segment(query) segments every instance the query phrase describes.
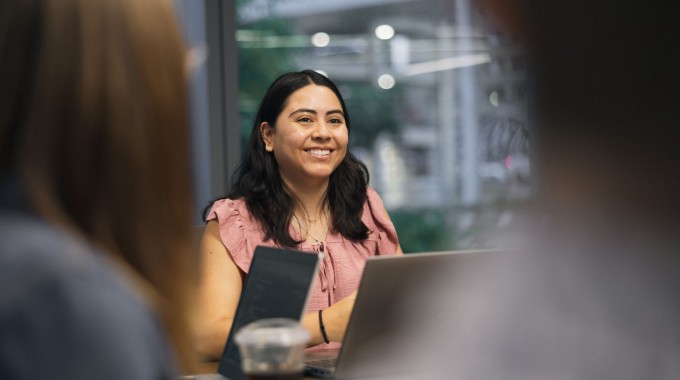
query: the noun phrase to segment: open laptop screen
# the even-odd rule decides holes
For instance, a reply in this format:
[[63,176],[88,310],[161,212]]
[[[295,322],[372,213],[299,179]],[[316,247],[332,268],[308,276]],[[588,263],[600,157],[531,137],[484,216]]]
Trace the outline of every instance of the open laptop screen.
[[445,374],[433,374],[435,370],[439,369],[446,353],[435,349],[442,346],[439,342],[446,337],[446,328],[455,316],[456,300],[464,296],[470,289],[460,286],[460,277],[474,275],[480,267],[487,266],[501,251],[481,250],[414,253],[401,256],[375,256],[367,259],[356,300],[337,361],[329,368],[319,366],[318,361],[328,361],[321,355],[309,355],[312,360],[308,362],[307,375],[317,377],[333,377],[337,379],[398,379],[447,378]]

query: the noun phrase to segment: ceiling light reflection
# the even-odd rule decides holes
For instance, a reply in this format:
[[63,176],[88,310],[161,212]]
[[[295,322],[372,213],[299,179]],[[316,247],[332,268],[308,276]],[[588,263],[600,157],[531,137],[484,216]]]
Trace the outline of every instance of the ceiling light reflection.
[[311,42],[314,46],[319,47],[324,47],[328,45],[330,41],[330,37],[327,33],[321,32],[314,34],[311,38]]
[[376,37],[382,40],[388,40],[392,38],[394,36],[395,32],[393,27],[389,25],[385,24],[376,27],[375,32]]
[[378,84],[380,88],[387,90],[392,88],[395,86],[396,82],[395,78],[392,75],[388,74],[382,74],[378,79]]

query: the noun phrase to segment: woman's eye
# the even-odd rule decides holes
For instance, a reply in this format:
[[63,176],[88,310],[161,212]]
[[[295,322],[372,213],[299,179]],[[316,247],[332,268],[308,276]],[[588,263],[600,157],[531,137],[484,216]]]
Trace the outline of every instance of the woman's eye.
[[334,118],[335,119],[331,119],[330,118],[329,123],[334,124],[341,124],[344,122],[340,119]]
[[298,122],[307,123],[311,122],[312,120],[311,118],[307,117],[302,117],[298,119]]

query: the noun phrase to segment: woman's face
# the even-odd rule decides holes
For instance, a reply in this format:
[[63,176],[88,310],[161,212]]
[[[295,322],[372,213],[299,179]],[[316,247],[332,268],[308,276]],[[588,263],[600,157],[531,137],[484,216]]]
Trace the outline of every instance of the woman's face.
[[311,84],[296,91],[290,95],[282,111],[277,117],[275,128],[264,121],[260,127],[266,150],[273,153],[278,164],[283,180],[293,185],[306,185],[325,182],[345,157],[348,141],[348,131],[340,102],[332,90],[324,86]]

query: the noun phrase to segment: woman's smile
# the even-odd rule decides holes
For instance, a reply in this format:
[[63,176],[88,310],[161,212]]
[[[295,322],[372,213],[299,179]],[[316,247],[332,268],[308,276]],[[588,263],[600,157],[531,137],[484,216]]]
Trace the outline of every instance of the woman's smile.
[[331,151],[330,149],[305,149],[305,152],[309,153],[314,156],[319,157],[326,157],[330,155]]

